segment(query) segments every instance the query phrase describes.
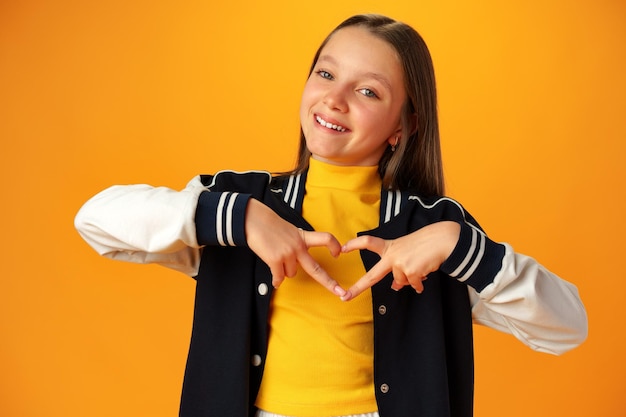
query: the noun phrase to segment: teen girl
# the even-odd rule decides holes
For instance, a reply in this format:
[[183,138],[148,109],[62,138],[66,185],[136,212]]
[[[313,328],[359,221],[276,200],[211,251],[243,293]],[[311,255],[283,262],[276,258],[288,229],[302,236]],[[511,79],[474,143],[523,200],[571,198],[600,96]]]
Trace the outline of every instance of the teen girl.
[[306,416],[472,416],[473,391],[472,321],[510,333],[535,350],[559,354],[579,345],[587,336],[586,314],[574,286],[558,278],[530,258],[514,252],[509,245],[491,241],[459,203],[442,196],[444,192],[433,68],[425,43],[411,27],[380,15],[362,15],[349,18],[328,36],[317,53],[301,101],[301,141],[298,166],[292,173],[274,176],[266,172],[223,172],[194,178],[182,192],[142,185],[114,186],[93,197],[77,214],[76,225],[83,238],[102,255],[126,261],[161,264],[195,277],[197,286],[193,331],[183,389],[180,413],[182,417]]

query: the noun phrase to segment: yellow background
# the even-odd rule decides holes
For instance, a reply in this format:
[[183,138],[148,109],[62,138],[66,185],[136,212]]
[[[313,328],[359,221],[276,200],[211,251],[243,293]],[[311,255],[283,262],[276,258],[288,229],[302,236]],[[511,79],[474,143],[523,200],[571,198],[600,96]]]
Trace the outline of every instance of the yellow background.
[[590,337],[580,348],[561,357],[535,353],[508,335],[476,328],[476,416],[624,416],[626,371],[624,249],[626,106],[626,4],[621,0],[533,0],[514,2],[465,0],[303,2],[289,1],[140,1],[20,0],[0,2],[0,96],[2,269],[0,273],[0,416],[176,416],[192,315],[194,280],[155,266],[130,265],[99,258],[73,230],[73,218],[81,203],[110,184],[143,182],[182,188],[193,175],[226,168],[283,170],[292,167],[297,143],[299,97],[313,53],[326,34],[346,16],[371,10],[389,15],[415,26],[430,46],[438,77],[443,146],[449,194],[461,201],[495,240],[506,241],[578,286],[589,313]]

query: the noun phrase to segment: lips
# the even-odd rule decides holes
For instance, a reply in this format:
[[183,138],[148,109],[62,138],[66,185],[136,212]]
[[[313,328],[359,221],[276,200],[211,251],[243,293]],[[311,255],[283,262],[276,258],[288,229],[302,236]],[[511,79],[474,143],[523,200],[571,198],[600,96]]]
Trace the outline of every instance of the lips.
[[340,132],[344,132],[348,129],[340,125],[334,124],[325,120],[321,117],[317,115],[314,117],[318,124],[328,129],[334,130]]

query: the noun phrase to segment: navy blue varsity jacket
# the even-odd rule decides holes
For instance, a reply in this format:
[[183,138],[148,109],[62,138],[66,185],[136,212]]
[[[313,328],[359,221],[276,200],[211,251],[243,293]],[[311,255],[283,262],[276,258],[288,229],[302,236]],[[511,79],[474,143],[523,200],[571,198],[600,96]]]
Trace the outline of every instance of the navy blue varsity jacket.
[[[456,202],[448,198],[423,198],[414,193],[382,190],[379,228],[361,233],[388,239],[400,237],[433,222],[451,220],[461,224],[460,239],[454,251],[437,272],[432,273],[424,284],[424,292],[418,295],[409,286],[397,292],[390,288],[392,277],[388,276],[372,288],[374,327],[374,373],[377,403],[381,417],[471,417],[473,412],[473,358],[472,321],[468,285],[479,292],[492,282],[502,267],[505,248],[486,237],[472,217]],[[273,177],[263,172],[236,173],[222,172],[214,176],[202,176],[201,181],[209,189],[200,194],[195,218],[198,243],[204,246],[197,281],[192,337],[184,381],[180,411],[181,417],[252,417],[256,410],[254,404],[263,373],[268,341],[267,326],[272,289],[270,269],[246,246],[244,228],[245,208],[249,198],[258,199],[295,226],[308,230],[313,229],[300,215],[304,192],[305,175]],[[361,257],[366,270],[378,261],[378,255],[362,250]]]

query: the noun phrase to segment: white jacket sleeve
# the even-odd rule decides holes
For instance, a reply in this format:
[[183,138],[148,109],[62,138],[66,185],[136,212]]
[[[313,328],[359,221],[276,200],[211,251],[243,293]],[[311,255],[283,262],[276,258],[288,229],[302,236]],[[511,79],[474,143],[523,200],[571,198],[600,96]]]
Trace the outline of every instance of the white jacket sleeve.
[[195,214],[200,194],[206,190],[199,177],[194,177],[183,191],[177,191],[163,187],[154,187],[147,185],[135,185],[113,186],[99,193],[86,202],[75,217],[75,227],[87,243],[101,255],[113,259],[139,263],[156,263],[193,276],[197,275],[200,259],[200,246],[196,239]]
[[561,279],[547,270],[532,258],[514,252],[510,246],[505,244],[505,251],[501,269],[493,281],[479,293],[470,286],[469,289],[474,322],[512,334],[534,350],[554,354],[561,354],[581,344],[587,338],[587,316],[575,286]]

